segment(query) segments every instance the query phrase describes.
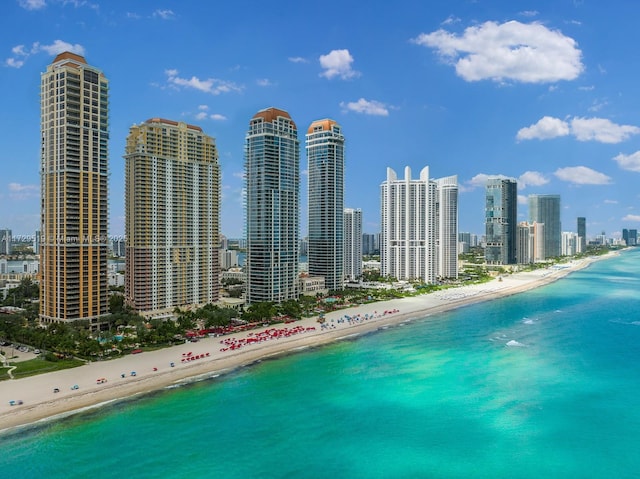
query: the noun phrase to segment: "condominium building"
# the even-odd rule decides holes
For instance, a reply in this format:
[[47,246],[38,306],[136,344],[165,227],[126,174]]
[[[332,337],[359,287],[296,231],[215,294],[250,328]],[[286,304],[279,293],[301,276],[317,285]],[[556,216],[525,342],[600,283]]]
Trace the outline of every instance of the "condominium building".
[[288,112],[273,107],[257,112],[250,121],[245,141],[246,211],[246,233],[247,247],[246,260],[247,282],[247,303],[272,302],[277,303],[298,297],[299,229],[299,203],[300,149],[297,128]]
[[340,125],[330,118],[311,122],[306,135],[306,149],[308,164],[308,271],[311,276],[324,276],[325,286],[329,291],[342,289],[344,280],[344,229],[343,225],[344,209],[344,149],[345,141]]
[[437,222],[436,238],[438,267],[437,274],[438,278],[445,278],[454,279],[458,277],[458,191],[457,175],[446,177],[434,180],[437,194],[437,210],[436,214]]
[[504,265],[517,263],[516,245],[517,241],[517,180],[508,178],[496,177],[488,179],[486,184],[485,207],[485,259],[488,264]]
[[345,280],[350,281],[358,280],[362,275],[362,209],[344,208],[344,274]]
[[217,149],[214,138],[205,134],[199,126],[153,117],[142,124],[132,126],[127,138],[125,160],[125,215],[126,253],[125,297],[127,304],[144,316],[163,316],[173,311],[176,307],[197,306],[216,302],[219,298],[219,260],[220,172]]
[[109,89],[107,79],[99,69],[89,65],[82,56],[68,52],[58,54],[41,77],[41,248],[40,319],[43,324],[87,319],[91,329],[99,329],[104,316],[109,313],[109,296],[107,262],[109,252],[108,231],[108,142],[109,138],[108,105]]
[[561,232],[560,209],[560,195],[531,195],[528,197],[529,211],[529,222],[532,223],[536,222],[540,223],[544,223],[544,255],[545,259],[557,257],[561,256]]
[[401,280],[420,280],[426,283],[434,283],[442,271],[454,278],[457,273],[457,266],[452,265],[452,257],[457,257],[457,192],[453,176],[439,180],[429,180],[429,167],[422,168],[419,179],[412,179],[410,167],[405,167],[405,178],[400,180],[394,170],[387,168],[387,180],[381,184],[381,238],[380,243],[381,265],[381,274]]
[[539,262],[544,260],[544,224],[538,223],[534,223],[520,222],[517,227],[517,264],[529,264]]

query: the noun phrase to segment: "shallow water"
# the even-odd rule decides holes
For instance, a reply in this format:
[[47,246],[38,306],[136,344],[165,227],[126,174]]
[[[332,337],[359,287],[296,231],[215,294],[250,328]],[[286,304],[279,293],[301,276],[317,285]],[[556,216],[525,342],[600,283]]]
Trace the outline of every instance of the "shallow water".
[[349,340],[260,363],[225,376],[129,401],[0,438],[0,471],[4,477],[93,478],[113,477],[338,478],[473,478],[636,477],[640,468],[640,412],[636,398],[640,390],[640,249],[595,264],[553,284],[526,293],[468,307]]

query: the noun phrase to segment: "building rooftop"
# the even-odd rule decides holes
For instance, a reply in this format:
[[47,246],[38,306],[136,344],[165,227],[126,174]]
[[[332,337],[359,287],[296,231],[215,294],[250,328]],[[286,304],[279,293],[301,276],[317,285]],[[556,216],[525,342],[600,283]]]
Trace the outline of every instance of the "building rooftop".
[[[172,126],[178,126],[179,122],[171,120],[155,117],[156,118],[151,118],[146,121],[146,123],[157,123],[164,124]],[[203,131],[201,127],[193,125],[187,124],[186,123],[186,127],[189,129],[195,130],[201,132]]]
[[296,128],[296,126],[288,112],[283,110],[272,107],[265,109],[260,111],[256,113],[252,119],[263,118],[264,121],[271,123],[279,117],[283,117],[290,120],[294,128]]
[[321,120],[317,120],[312,122],[308,129],[307,134],[310,134],[317,130],[318,127],[321,127],[322,131],[331,131],[332,127],[338,123],[331,119],[323,119]]

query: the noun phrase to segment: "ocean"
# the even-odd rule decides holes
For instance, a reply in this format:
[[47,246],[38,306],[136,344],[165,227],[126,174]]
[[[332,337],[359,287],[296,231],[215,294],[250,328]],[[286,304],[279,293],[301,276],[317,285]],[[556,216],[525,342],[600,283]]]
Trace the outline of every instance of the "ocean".
[[355,338],[261,362],[226,375],[107,406],[0,437],[0,476],[10,478],[195,478],[613,478],[636,478],[640,476],[640,255],[640,248],[596,263],[557,282],[532,291],[409,322]]

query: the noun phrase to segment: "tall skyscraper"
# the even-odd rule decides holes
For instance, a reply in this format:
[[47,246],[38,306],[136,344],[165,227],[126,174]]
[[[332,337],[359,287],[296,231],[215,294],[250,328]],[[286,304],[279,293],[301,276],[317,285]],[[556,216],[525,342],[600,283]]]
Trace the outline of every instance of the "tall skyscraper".
[[342,289],[344,280],[344,229],[343,225],[344,209],[344,146],[345,140],[340,127],[334,120],[324,119],[313,122],[308,129],[306,137],[306,148],[308,163],[308,268],[310,276],[324,276],[325,286],[329,291]]
[[485,251],[485,259],[488,264],[517,264],[517,180],[497,177],[488,179],[486,184],[485,225],[486,244]]
[[265,302],[280,302],[298,297],[299,227],[299,203],[300,149],[297,127],[287,112],[273,107],[257,112],[250,121],[245,143],[246,203],[246,227],[247,249],[246,260],[247,282],[247,299],[248,303]]
[[437,210],[436,214],[437,222],[437,230],[436,234],[438,267],[437,274],[439,278],[448,278],[453,279],[458,277],[458,189],[457,176],[455,175],[434,180],[436,186],[437,198],[436,196]]
[[586,217],[577,217],[577,225],[578,245],[579,249],[578,252],[582,253],[586,252]]
[[109,249],[108,234],[108,144],[109,137],[108,106],[108,81],[100,70],[88,64],[82,56],[68,52],[58,54],[41,77],[41,285],[40,318],[43,323],[66,322],[80,319],[89,321],[91,329],[98,329],[104,315],[109,313],[109,296],[107,262]]
[[529,222],[544,223],[544,258],[547,259],[561,256],[561,236],[560,205],[560,195],[531,195],[528,197],[529,209]]
[[380,242],[381,274],[401,280],[420,280],[426,283],[434,283],[439,275],[440,265],[452,274],[451,258],[457,255],[457,187],[453,189],[455,176],[437,180],[429,180],[429,167],[421,169],[419,180],[412,180],[410,167],[405,167],[405,178],[399,180],[394,170],[387,168],[387,180],[381,184],[381,238]]
[[362,209],[344,208],[344,274],[345,280],[358,280],[362,275]]
[[169,314],[178,306],[199,306],[217,301],[219,297],[219,256],[220,174],[217,149],[213,138],[205,134],[200,127],[165,119],[153,118],[131,128],[127,139],[125,159],[125,215],[126,249],[125,296],[127,304],[145,316]]
[[12,255],[12,233],[10,229],[0,229],[0,255]]

